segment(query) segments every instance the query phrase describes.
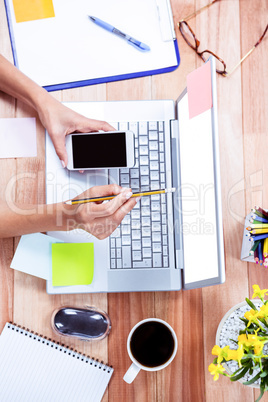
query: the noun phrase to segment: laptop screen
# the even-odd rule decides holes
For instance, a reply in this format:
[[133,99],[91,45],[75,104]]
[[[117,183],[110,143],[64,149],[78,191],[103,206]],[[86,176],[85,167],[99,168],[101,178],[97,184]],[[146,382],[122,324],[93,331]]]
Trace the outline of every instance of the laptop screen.
[[179,131],[180,147],[181,203],[183,221],[181,229],[183,237],[184,259],[184,288],[192,288],[220,283],[222,283],[224,276],[221,207],[220,192],[219,159],[217,141],[217,128],[213,116],[213,109],[208,110],[189,120],[188,101],[187,91],[180,99],[178,103]]

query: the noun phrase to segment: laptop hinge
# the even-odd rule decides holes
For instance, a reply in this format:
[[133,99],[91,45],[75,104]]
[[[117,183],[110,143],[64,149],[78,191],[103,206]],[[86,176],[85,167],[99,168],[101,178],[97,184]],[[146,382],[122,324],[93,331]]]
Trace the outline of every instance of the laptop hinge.
[[172,186],[176,188],[176,192],[173,195],[173,205],[174,227],[174,238],[176,265],[176,269],[183,269],[184,267],[183,245],[182,226],[182,219],[181,196],[181,191],[180,168],[180,164],[179,141],[179,124],[178,120],[171,120],[171,143],[172,165]]

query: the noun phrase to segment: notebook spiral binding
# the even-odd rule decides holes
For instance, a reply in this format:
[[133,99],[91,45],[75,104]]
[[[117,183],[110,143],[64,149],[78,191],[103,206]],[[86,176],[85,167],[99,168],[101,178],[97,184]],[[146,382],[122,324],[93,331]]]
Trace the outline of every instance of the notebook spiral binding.
[[9,322],[8,327],[17,332],[20,332],[21,334],[29,337],[55,349],[74,357],[75,358],[89,364],[99,368],[108,373],[110,373],[112,369],[112,366],[109,366],[102,361],[81,353],[71,347],[68,346],[55,341],[49,338],[22,326],[12,322]]

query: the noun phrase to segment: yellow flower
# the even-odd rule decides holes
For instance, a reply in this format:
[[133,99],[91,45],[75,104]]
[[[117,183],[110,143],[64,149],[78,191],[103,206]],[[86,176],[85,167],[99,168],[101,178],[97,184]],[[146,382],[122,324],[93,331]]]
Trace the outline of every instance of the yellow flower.
[[264,304],[266,305],[262,305],[260,308],[260,313],[259,317],[262,318],[268,318],[268,304]]
[[262,301],[265,295],[266,293],[267,295],[268,289],[265,289],[261,290],[258,285],[254,284],[256,285],[253,285],[253,288],[254,292],[252,298],[259,297]]
[[224,358],[226,361],[228,357],[229,345],[225,346],[222,350],[219,345],[215,345],[213,348],[211,353],[214,355],[218,356],[217,363],[221,363],[223,360]]
[[233,350],[229,349],[228,354],[228,359],[226,360],[236,360],[238,363],[240,368],[241,366],[241,359],[242,359],[244,355],[244,351],[243,344],[239,342],[238,344],[238,348],[237,350]]
[[211,363],[208,368],[209,372],[213,375],[214,375],[214,381],[218,380],[219,376],[219,374],[224,374],[222,373],[226,370],[225,369],[221,364],[214,365],[216,364]]
[[243,334],[238,336],[238,344],[240,344],[247,348],[254,348],[254,354],[258,356],[262,354],[262,352],[264,345],[265,341],[263,340],[255,333],[255,335],[249,335]]
[[251,324],[253,322],[259,325],[258,318],[262,318],[263,317],[263,313],[259,312],[261,311],[251,309],[251,310],[246,312],[244,315],[245,318],[249,321],[247,325],[248,328]]
[[239,342],[244,345],[244,346],[248,348],[252,346],[255,342],[259,340],[257,334],[253,335],[242,334],[238,336],[238,342]]
[[254,343],[254,351],[255,355],[259,356],[260,355],[262,354],[263,346],[264,348],[264,343],[260,341],[256,341],[258,342]]

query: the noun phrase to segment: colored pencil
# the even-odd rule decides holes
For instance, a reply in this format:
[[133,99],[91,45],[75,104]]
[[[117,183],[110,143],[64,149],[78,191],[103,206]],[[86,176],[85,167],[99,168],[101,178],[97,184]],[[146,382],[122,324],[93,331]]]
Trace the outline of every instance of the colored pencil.
[[252,214],[251,217],[252,219],[258,222],[267,223],[268,223],[268,219],[263,218],[256,215],[257,214]]
[[[118,195],[114,195],[112,196],[98,197],[81,199],[77,199],[66,201],[65,204],[70,205],[82,204],[92,202],[97,202],[109,200],[113,199]],[[137,197],[149,196],[151,195],[158,194],[171,193],[176,191],[176,188],[167,188],[169,189],[165,189],[153,190],[145,192],[133,193],[132,194],[130,198]]]
[[258,245],[258,252],[259,262],[261,266],[263,262],[263,254],[262,249],[263,249],[261,240]]
[[268,228],[263,228],[265,229],[254,229],[249,231],[250,234],[259,234],[268,233]]
[[262,234],[260,235],[250,235],[252,236],[248,239],[251,241],[261,240],[267,238],[268,236],[268,234]]
[[256,264],[258,264],[259,260],[258,254],[258,250],[255,250],[254,253],[254,259]]
[[263,223],[259,223],[257,224],[251,224],[250,227],[245,228],[248,230],[256,229],[259,228],[259,229],[264,228],[268,228],[268,224]]
[[268,238],[266,238],[265,240],[264,238],[263,251],[264,257],[267,257],[268,255]]
[[253,255],[255,250],[258,248],[258,245],[260,241],[259,239],[258,241],[254,242],[252,246],[249,254],[252,255]]
[[266,217],[267,217],[268,220],[268,212],[261,208],[262,207],[256,206],[255,205],[255,210],[259,211],[261,213]]
[[251,212],[262,218],[267,219],[267,216],[262,213],[259,211],[255,209],[252,209]]
[[[252,225],[261,224],[261,223],[261,222],[253,219],[250,219],[249,221],[251,225],[252,227]],[[263,224],[264,224],[266,223],[262,223]]]

